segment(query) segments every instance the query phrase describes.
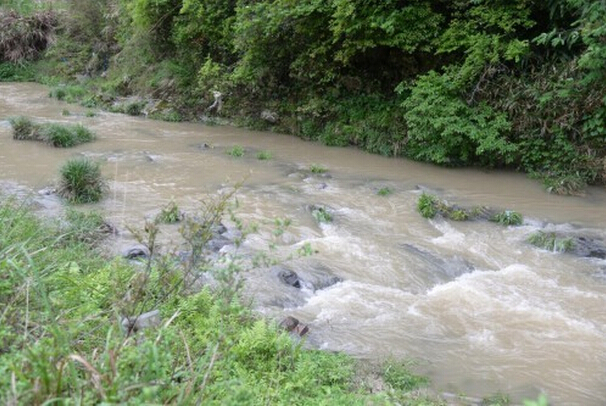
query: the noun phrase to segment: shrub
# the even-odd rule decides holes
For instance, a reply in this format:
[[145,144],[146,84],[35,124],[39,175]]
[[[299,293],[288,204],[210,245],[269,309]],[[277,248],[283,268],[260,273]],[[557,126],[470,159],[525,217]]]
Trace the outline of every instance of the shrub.
[[38,11],[28,16],[24,16],[12,11],[6,11],[0,8],[0,61],[4,60],[15,63],[35,59],[53,40],[54,31],[58,24],[57,14],[53,11]]
[[227,154],[233,157],[240,157],[244,156],[245,152],[245,150],[242,146],[236,145],[227,151]]
[[496,214],[492,216],[490,220],[502,225],[515,225],[515,226],[523,224],[523,217],[520,213],[513,211],[507,210]]
[[99,201],[102,197],[107,187],[105,181],[102,177],[99,164],[94,162],[87,158],[78,158],[69,161],[62,167],[60,173],[61,177],[58,194],[73,203],[90,203]]

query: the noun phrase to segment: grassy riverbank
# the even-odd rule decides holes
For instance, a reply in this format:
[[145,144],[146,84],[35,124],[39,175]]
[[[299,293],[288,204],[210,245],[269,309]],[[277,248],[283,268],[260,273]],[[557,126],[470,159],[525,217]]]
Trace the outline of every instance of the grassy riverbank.
[[[108,258],[98,249],[107,229],[100,215],[70,211],[59,221],[37,218],[24,203],[3,197],[0,202],[0,354],[0,403],[8,405],[29,404],[95,404],[99,402],[129,404],[174,404],[305,405],[332,404],[367,405],[409,404],[440,405],[442,401],[429,399],[415,390],[427,380],[410,373],[405,363],[392,362],[363,373],[354,360],[346,355],[307,349],[271,322],[258,317],[240,298],[237,281],[239,269],[233,258],[227,263],[215,264],[202,260],[194,266],[188,261],[184,264],[169,256],[155,257],[147,261],[134,263],[118,258]],[[212,275],[216,283],[211,285],[195,282],[199,271]],[[148,242],[153,241],[153,225],[147,227]],[[140,327],[134,320],[141,317]],[[158,312],[148,319],[149,312]]]
[[547,2],[446,2],[439,0],[418,1],[403,7],[396,1],[367,2],[334,0],[323,2],[258,1],[138,0],[77,0],[66,5],[61,1],[32,2],[11,0],[2,8],[0,52],[0,80],[36,80],[55,87],[52,94],[59,99],[167,120],[204,120],[212,123],[226,120],[257,129],[271,129],[334,145],[353,145],[378,154],[405,157],[450,166],[505,167],[523,171],[543,181],[550,192],[578,194],[586,184],[606,183],[606,47],[603,42],[606,7],[603,2],[562,0]]

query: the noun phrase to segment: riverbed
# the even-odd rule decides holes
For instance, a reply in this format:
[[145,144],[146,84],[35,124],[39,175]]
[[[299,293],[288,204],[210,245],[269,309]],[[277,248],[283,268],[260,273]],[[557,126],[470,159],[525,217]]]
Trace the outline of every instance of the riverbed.
[[[407,160],[376,156],[351,148],[332,148],[284,135],[196,123],[169,123],[105,112],[88,117],[85,108],[50,99],[46,87],[35,84],[0,84],[0,183],[4,190],[31,196],[57,182],[60,167],[71,157],[86,156],[99,161],[110,191],[101,203],[84,207],[100,211],[121,232],[113,243],[117,248],[132,239],[126,226],[139,226],[173,200],[185,212],[195,212],[205,200],[240,183],[237,214],[247,224],[256,224],[258,231],[247,238],[243,252],[266,252],[303,275],[322,272],[338,282],[321,289],[303,288],[289,297],[289,289],[282,288],[272,268],[247,269],[247,292],[260,312],[277,320],[290,314],[309,326],[308,341],[317,347],[375,361],[393,357],[415,360],[420,371],[430,376],[434,390],[481,397],[501,391],[517,401],[545,392],[554,405],[603,405],[606,401],[606,261],[541,250],[528,244],[527,237],[538,230],[583,234],[601,240],[606,239],[606,191],[602,188],[588,188],[585,196],[567,197],[547,194],[541,184],[517,172],[473,169],[446,169]],[[8,116],[24,115],[41,122],[80,123],[97,133],[97,141],[69,149],[56,149],[41,143],[13,140]],[[525,224],[516,228],[481,221],[455,222],[437,218],[429,221],[417,214],[416,203],[423,190],[462,206],[485,206],[522,212]],[[39,198],[41,209],[59,215],[65,207],[59,199],[48,197]],[[327,208],[333,221],[321,224],[312,216],[313,207]],[[241,158],[226,153],[236,145],[246,152]],[[165,231],[163,245],[170,246],[174,232]],[[257,159],[260,151],[272,154],[270,159]]]

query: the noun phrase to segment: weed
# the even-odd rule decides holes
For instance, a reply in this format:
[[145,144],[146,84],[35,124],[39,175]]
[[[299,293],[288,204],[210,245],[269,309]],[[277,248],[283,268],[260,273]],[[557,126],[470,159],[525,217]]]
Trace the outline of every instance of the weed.
[[316,174],[322,174],[327,172],[327,169],[324,167],[320,165],[316,164],[312,164],[311,163],[310,168],[311,173]]
[[39,127],[31,119],[21,116],[9,118],[9,122],[13,128],[13,138],[16,140],[40,140]]
[[105,181],[102,177],[99,164],[94,162],[87,158],[78,158],[69,161],[61,167],[60,174],[61,176],[58,194],[73,203],[90,203],[99,201],[102,197],[107,187]]
[[320,223],[329,223],[333,221],[333,217],[332,216],[325,208],[321,207],[314,207],[312,210],[312,214],[315,219]]
[[377,191],[377,195],[382,196],[387,196],[393,193],[392,189],[388,187],[383,187]]
[[428,219],[434,218],[438,212],[437,207],[438,199],[433,195],[423,192],[419,198],[417,204],[417,208],[421,215],[425,218],[430,218]]
[[133,116],[137,116],[141,115],[146,105],[146,102],[142,101],[134,101],[126,104],[123,108],[123,112],[129,115]]
[[260,160],[268,160],[272,159],[272,153],[269,151],[261,151],[257,153],[257,159]]
[[86,117],[91,118],[96,116],[96,113],[95,112],[91,110],[87,110],[85,114]]
[[183,214],[180,211],[178,206],[175,202],[171,200],[164,208],[162,208],[160,213],[156,217],[156,221],[162,223],[171,224],[179,222],[183,218]]
[[502,212],[495,214],[490,220],[502,225],[510,226],[511,225],[517,226],[523,224],[523,217],[520,213],[513,211],[507,210]]
[[559,238],[554,232],[547,233],[540,231],[535,232],[528,238],[528,242],[533,245],[543,249],[555,252],[566,252],[570,251],[574,248],[575,244],[572,238]]
[[61,229],[64,241],[71,243],[76,242],[94,246],[108,235],[114,232],[114,228],[108,223],[100,213],[96,212],[82,212],[72,209],[68,209],[65,216],[65,223]]
[[63,109],[62,112],[62,116],[70,116],[71,114],[69,110],[67,109]]
[[481,406],[505,406],[510,405],[510,400],[508,395],[498,392],[498,393],[488,396],[482,399],[482,401]]
[[238,145],[236,145],[227,151],[227,154],[233,157],[241,157],[245,155],[245,150],[242,146]]
[[384,380],[392,389],[399,391],[408,392],[421,387],[428,385],[429,381],[427,377],[414,374],[409,370],[414,364],[409,361],[399,362],[391,360],[386,363],[383,375]]

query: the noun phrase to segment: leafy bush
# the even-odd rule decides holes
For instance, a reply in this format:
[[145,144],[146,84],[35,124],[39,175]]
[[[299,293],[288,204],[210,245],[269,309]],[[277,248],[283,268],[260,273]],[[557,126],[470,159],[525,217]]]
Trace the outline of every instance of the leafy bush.
[[105,181],[102,176],[99,164],[94,162],[87,158],[77,158],[67,162],[60,170],[60,182],[58,190],[59,195],[65,198],[72,203],[91,203],[99,201],[102,197],[107,188]]
[[507,142],[506,135],[510,127],[505,114],[496,112],[485,104],[470,107],[459,95],[459,89],[454,79],[454,69],[447,73],[440,75],[433,71],[418,78],[409,97],[401,104],[406,111],[404,115],[408,128],[405,154],[412,158],[444,165],[469,165],[480,162],[486,165],[494,165],[512,162],[517,147]]

